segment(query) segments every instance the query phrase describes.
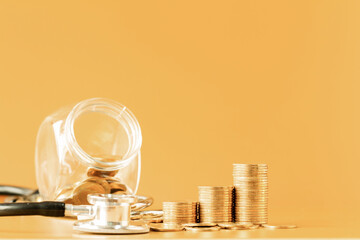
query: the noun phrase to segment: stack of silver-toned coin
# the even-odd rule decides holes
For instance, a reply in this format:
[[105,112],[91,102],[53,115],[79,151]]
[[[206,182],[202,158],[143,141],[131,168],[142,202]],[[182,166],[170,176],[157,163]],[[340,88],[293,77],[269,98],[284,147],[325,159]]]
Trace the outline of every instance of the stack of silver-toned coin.
[[267,175],[268,171],[268,167],[267,164],[233,164],[233,177],[235,188],[235,222],[258,224],[266,224],[268,219],[268,215],[267,211],[268,205],[268,179]]
[[176,224],[191,223],[195,223],[197,218],[197,211],[199,203],[197,202],[163,202],[163,222],[167,224]]
[[200,211],[200,222],[207,223],[223,223],[232,221],[232,208],[233,198],[232,194],[233,190],[233,186],[220,186],[216,187],[208,186],[198,186],[199,193]]

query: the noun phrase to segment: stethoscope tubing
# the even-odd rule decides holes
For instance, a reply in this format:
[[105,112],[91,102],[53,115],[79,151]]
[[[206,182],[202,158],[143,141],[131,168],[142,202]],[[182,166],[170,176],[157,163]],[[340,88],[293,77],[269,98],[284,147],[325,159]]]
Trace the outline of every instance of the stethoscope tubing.
[[0,185],[0,195],[4,195],[21,196],[25,196],[36,193],[38,191],[36,190],[21,187],[6,185]]
[[36,215],[56,217],[64,217],[65,215],[65,206],[66,204],[62,202],[50,201],[46,201],[42,202],[35,202],[13,203],[1,203],[0,206],[0,216],[17,216],[32,215]]

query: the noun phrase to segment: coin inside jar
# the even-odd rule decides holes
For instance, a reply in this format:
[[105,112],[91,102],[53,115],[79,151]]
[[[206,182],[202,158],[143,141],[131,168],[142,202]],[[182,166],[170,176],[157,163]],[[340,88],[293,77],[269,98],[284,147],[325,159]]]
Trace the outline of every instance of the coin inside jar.
[[88,194],[98,193],[103,194],[105,194],[105,190],[101,185],[94,182],[84,182],[74,189],[73,196],[72,200],[74,205],[89,205],[89,203],[87,199]]
[[66,204],[74,204],[74,202],[72,198],[69,198],[62,201]]
[[126,185],[122,184],[119,179],[111,177],[104,178],[108,183],[110,187],[110,193],[113,194],[125,194],[127,193],[127,189]]
[[91,177],[87,179],[82,182],[91,182],[96,183],[100,185],[104,188],[106,194],[111,192],[111,188],[109,183],[103,178],[99,177]]
[[93,168],[89,168],[87,172],[87,176],[90,177],[113,177],[117,174],[119,170],[108,171],[100,170]]
[[111,190],[110,192],[115,194],[117,192],[123,192],[125,193],[127,189],[125,185],[120,183],[113,182],[109,184]]

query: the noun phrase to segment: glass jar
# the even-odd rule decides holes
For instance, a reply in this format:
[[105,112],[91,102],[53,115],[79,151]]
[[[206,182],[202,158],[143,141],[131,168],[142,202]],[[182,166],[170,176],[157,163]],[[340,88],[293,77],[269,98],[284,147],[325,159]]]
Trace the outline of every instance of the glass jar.
[[87,194],[94,193],[135,194],[139,183],[141,164],[140,150],[142,142],[141,130],[138,122],[130,110],[115,101],[98,98],[92,98],[81,102],[73,106],[65,107],[45,118],[38,131],[35,154],[36,168],[36,180],[42,200],[56,200],[74,204],[87,204]]

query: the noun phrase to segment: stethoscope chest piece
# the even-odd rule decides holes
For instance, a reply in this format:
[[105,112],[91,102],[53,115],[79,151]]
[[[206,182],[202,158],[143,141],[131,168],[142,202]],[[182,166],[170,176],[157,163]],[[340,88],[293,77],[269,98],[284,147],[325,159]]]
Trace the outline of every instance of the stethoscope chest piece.
[[131,225],[130,217],[131,209],[132,204],[136,203],[137,199],[135,196],[125,195],[97,194],[88,195],[88,200],[93,206],[93,218],[89,220],[82,220],[75,222],[73,228],[78,231],[90,233],[113,234],[132,234],[145,233],[149,232],[149,227],[146,225]]

